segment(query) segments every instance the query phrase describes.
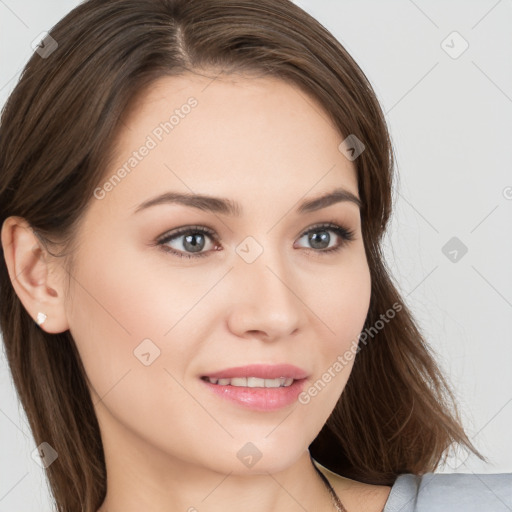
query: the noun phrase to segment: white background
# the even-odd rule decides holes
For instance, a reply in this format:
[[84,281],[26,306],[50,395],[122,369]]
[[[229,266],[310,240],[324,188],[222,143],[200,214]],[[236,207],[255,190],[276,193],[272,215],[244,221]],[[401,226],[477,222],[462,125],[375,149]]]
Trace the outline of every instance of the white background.
[[[406,302],[410,306],[457,393],[467,431],[475,445],[492,461],[486,466],[474,457],[456,457],[440,472],[485,473],[512,472],[512,369],[512,90],[512,2],[508,0],[453,1],[399,0],[394,1],[302,0],[296,2],[332,31],[362,68],[372,84],[384,109],[395,147],[399,176],[394,193],[396,204],[386,243],[386,256]],[[0,511],[50,511],[50,502],[43,471],[30,457],[35,445],[13,388],[3,351],[0,355]],[[0,106],[5,102],[32,51],[31,42],[79,3],[61,0],[29,1],[0,0]],[[454,263],[441,250],[455,236],[468,248],[468,252]],[[470,47],[453,59],[463,47],[464,41],[452,34],[456,30]]]

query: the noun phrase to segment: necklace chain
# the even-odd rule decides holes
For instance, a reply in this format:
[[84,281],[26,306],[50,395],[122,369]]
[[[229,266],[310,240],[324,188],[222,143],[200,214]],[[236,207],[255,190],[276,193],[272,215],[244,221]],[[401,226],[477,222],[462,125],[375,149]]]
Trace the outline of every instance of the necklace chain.
[[337,512],[347,512],[341,501],[336,493],[332,487],[329,481],[325,476],[318,468],[313,461],[312,457],[310,455],[313,466],[319,475],[330,493],[333,504]]

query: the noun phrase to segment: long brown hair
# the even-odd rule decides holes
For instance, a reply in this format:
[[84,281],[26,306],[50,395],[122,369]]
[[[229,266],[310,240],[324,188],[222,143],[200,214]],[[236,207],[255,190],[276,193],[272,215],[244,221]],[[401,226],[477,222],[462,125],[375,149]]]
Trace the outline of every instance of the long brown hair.
[[[436,469],[452,443],[464,445],[484,460],[465,434],[453,395],[412,315],[396,288],[381,252],[381,243],[391,211],[394,160],[391,141],[379,103],[366,76],[339,42],[322,25],[289,0],[89,0],[76,7],[49,32],[58,45],[50,55],[32,55],[3,110],[0,129],[0,224],[9,216],[24,217],[46,248],[60,247],[63,264],[72,276],[74,244],[79,222],[107,168],[121,124],[120,117],[146,87],[160,77],[178,75],[186,71],[252,72],[281,78],[296,85],[320,103],[343,137],[353,135],[364,143],[365,149],[356,160],[363,236],[372,281],[372,296],[364,328],[373,334],[357,354],[350,378],[331,416],[309,449],[314,458],[332,471],[366,483],[391,485],[400,473],[422,474]],[[23,306],[13,288],[2,253],[0,269],[0,319],[6,353],[16,389],[37,444],[47,441],[60,455],[45,471],[59,512],[96,511],[106,494],[106,471],[100,432],[87,384],[87,378],[70,331],[52,335],[39,328]],[[378,333],[375,324],[395,303],[402,306]]]

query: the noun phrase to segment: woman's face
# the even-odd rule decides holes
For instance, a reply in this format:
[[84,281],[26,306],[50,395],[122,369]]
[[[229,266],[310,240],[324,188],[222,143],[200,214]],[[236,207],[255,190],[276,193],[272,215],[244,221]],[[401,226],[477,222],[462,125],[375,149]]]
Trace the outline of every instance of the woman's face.
[[[251,472],[278,471],[290,465],[304,453],[331,413],[349,377],[354,359],[338,364],[346,351],[354,348],[369,308],[371,281],[362,238],[359,206],[352,200],[330,201],[305,209],[302,204],[341,188],[359,198],[355,165],[337,148],[343,140],[318,103],[294,86],[272,78],[244,78],[231,75],[213,80],[193,75],[160,79],[124,118],[114,161],[93,195],[78,236],[80,240],[66,312],[69,327],[86,369],[107,455],[129,465],[146,459],[150,451],[153,465],[187,462],[217,471],[242,473],[250,468],[249,455],[258,460]],[[208,383],[203,378],[227,368],[255,365],[290,364],[300,369],[307,378],[289,388],[261,388],[261,381],[250,381],[259,389]],[[163,194],[185,194],[189,200],[166,200]],[[352,240],[345,239],[335,226],[353,232]],[[316,393],[307,391],[320,379]],[[278,374],[290,374],[288,369],[277,369]],[[313,227],[328,222],[332,227]],[[247,375],[259,376],[254,368]],[[209,199],[191,199],[198,194]]]

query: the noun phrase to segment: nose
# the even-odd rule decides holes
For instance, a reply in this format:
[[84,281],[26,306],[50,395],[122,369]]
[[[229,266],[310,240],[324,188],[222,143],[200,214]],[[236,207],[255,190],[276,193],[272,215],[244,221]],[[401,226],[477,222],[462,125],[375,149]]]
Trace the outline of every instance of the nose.
[[[239,337],[252,338],[257,337],[268,341],[285,338],[295,333],[300,327],[301,321],[306,320],[305,307],[293,285],[294,280],[290,270],[281,263],[282,258],[269,256],[269,251],[265,251],[255,262],[248,263],[242,259],[238,260],[230,274],[230,296],[228,304],[228,324],[231,331]],[[295,278],[295,288],[297,288],[297,283]]]

